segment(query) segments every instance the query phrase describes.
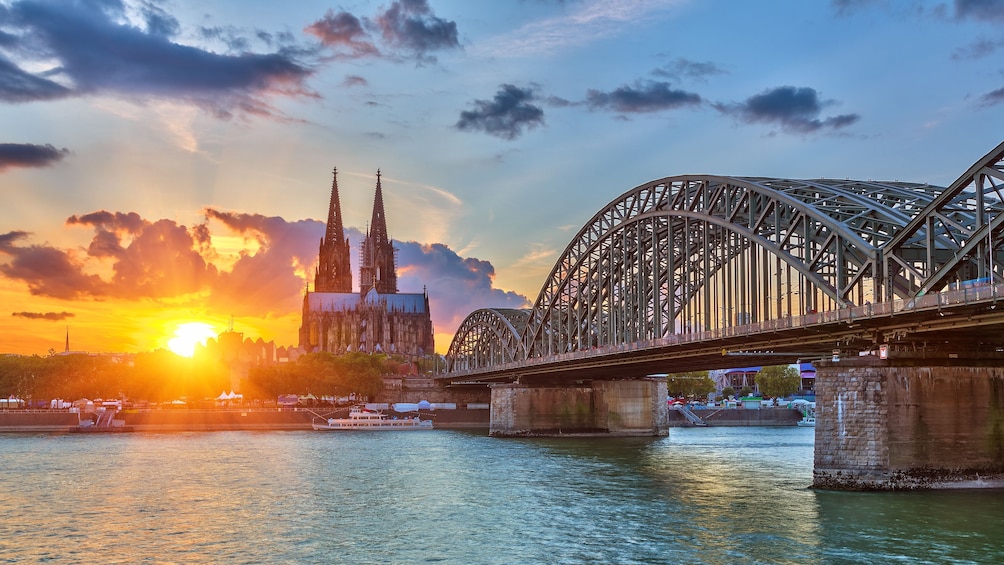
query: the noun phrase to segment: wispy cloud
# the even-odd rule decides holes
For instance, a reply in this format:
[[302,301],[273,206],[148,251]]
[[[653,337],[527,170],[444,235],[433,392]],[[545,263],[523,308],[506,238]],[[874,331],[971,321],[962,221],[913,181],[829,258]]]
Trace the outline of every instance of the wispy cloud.
[[521,57],[551,54],[567,49],[575,48],[624,33],[640,24],[649,22],[678,5],[684,4],[687,0],[587,0],[565,15],[533,22],[507,35],[498,37],[474,49],[490,56],[507,57]]

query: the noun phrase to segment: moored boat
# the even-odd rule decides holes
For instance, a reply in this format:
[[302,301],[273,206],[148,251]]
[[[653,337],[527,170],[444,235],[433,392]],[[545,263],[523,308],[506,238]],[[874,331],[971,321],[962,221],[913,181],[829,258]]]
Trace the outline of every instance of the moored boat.
[[797,422],[797,425],[803,427],[815,427],[815,416],[809,416],[807,415],[801,420]]
[[433,429],[433,422],[429,420],[421,420],[418,416],[403,418],[392,418],[381,412],[367,410],[363,408],[356,407],[351,409],[347,418],[315,418],[312,424],[314,430],[323,431],[372,430],[376,431],[405,430],[426,430]]

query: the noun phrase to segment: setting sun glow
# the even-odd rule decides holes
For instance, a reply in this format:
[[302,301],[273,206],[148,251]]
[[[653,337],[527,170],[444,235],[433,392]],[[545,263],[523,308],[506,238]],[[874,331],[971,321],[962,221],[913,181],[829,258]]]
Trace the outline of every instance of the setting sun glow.
[[201,322],[190,322],[179,324],[174,331],[174,336],[168,340],[168,348],[177,355],[185,357],[193,357],[196,344],[200,344],[205,345],[206,341],[210,338],[216,337],[217,333],[211,325]]

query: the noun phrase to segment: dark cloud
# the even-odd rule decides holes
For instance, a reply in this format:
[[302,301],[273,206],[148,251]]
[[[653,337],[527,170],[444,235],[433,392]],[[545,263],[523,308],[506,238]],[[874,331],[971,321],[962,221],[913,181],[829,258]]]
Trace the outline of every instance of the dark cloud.
[[592,109],[612,110],[624,113],[647,113],[673,109],[685,106],[692,106],[701,104],[701,98],[698,94],[672,89],[668,82],[639,81],[633,86],[622,86],[610,92],[604,92],[590,89],[586,96],[586,103]]
[[702,81],[711,76],[729,74],[721,69],[714,62],[701,62],[693,61],[683,58],[679,58],[672,62],[654,70],[651,74],[665,78],[677,80],[685,78]]
[[[270,54],[244,52],[234,55],[224,55],[172,42],[170,38],[178,33],[178,21],[159,8],[144,3],[145,30],[121,23],[125,17],[123,5],[117,2],[98,2],[87,0],[17,0],[8,7],[4,21],[7,31],[18,38],[5,44],[6,51],[19,54],[18,64],[0,62],[0,101],[16,102],[93,94],[104,94],[139,100],[149,97],[179,100],[196,105],[223,118],[236,114],[278,116],[268,100],[275,96],[317,96],[304,85],[313,71],[286,51]],[[48,64],[50,71],[35,74],[27,72],[21,65]]]
[[339,55],[357,58],[368,56],[378,56],[380,53],[378,49],[370,40],[361,20],[352,14],[343,11],[335,13],[330,9],[323,18],[306,27],[304,31],[318,37],[324,45],[334,49]]
[[524,131],[544,124],[544,111],[531,103],[535,101],[534,89],[522,89],[509,84],[503,84],[492,100],[477,100],[473,102],[474,110],[461,112],[460,119],[455,125],[458,129],[482,131],[491,135],[505,139],[512,140],[521,135]]
[[993,106],[1004,102],[1004,87],[987,93],[980,97],[980,101],[983,106]]
[[490,262],[472,258],[462,258],[444,244],[425,245],[415,242],[394,242],[398,249],[399,267],[398,283],[402,289],[409,288],[419,291],[423,285],[428,288],[434,325],[439,332],[453,333],[470,313],[480,308],[492,307],[507,308],[530,308],[530,302],[525,296],[493,287],[495,272]]
[[1004,22],[1004,0],[954,0],[956,17],[960,19],[970,19],[988,21]]
[[44,145],[26,144],[0,143],[0,173],[8,168],[23,167],[47,167],[53,165],[64,158],[70,152],[66,149],[58,149],[49,144]]
[[144,3],[141,8],[141,12],[145,20],[147,31],[152,35],[168,38],[176,36],[179,34],[181,27],[177,19],[172,16],[160,7],[149,3]]
[[426,0],[399,0],[391,3],[388,9],[376,17],[376,22],[385,41],[389,44],[410,53],[418,60],[436,61],[428,53],[436,50],[459,48],[457,27],[455,22],[445,20],[434,15]]
[[71,90],[49,79],[31,74],[23,70],[0,55],[0,101],[13,103],[52,100],[68,97],[74,95]]
[[44,313],[32,312],[13,312],[10,316],[30,319],[35,319],[53,321],[59,321],[76,316],[75,314],[63,311],[65,312],[48,312]]
[[819,116],[824,107],[834,104],[834,102],[821,100],[814,88],[783,86],[767,90],[740,103],[717,103],[712,106],[724,114],[731,115],[745,123],[765,123],[779,125],[783,130],[793,133],[813,133],[828,129],[833,130],[843,128],[856,122],[861,118],[856,114],[846,114],[820,119]]
[[16,241],[26,238],[28,234],[24,232],[10,232],[0,236],[0,256],[10,257],[8,262],[0,264],[0,273],[8,279],[25,282],[31,294],[64,299],[73,299],[90,296],[104,296],[108,285],[96,275],[85,274],[82,262],[66,251],[43,245],[32,245],[24,247],[12,245]]

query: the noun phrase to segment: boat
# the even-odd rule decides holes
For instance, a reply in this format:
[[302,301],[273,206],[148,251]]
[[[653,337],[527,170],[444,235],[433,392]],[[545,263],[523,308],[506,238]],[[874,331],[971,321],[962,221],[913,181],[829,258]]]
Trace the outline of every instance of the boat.
[[373,411],[360,407],[353,407],[347,418],[315,418],[312,424],[313,429],[319,431],[338,431],[361,430],[386,431],[395,430],[428,430],[433,429],[433,422],[429,420],[422,420],[417,416],[402,418],[393,418],[379,411]]
[[815,416],[807,416],[797,422],[797,425],[803,427],[815,427]]

